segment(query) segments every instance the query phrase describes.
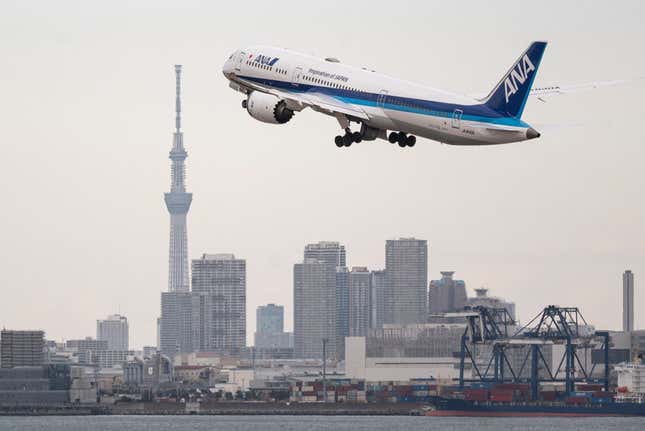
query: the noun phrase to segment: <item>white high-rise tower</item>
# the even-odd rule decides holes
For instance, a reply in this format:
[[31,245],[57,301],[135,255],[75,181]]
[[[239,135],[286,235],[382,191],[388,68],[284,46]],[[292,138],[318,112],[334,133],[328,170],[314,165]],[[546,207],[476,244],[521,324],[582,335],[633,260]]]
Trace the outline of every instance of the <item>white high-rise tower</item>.
[[176,119],[175,123],[176,129],[174,134],[173,145],[168,158],[172,159],[171,178],[171,191],[165,194],[165,202],[170,215],[169,271],[168,286],[169,292],[189,292],[189,284],[187,238],[187,216],[192,200],[192,194],[186,192],[185,183],[185,161],[187,154],[183,145],[183,134],[181,130],[181,102],[180,95],[181,65],[175,65],[176,79]]

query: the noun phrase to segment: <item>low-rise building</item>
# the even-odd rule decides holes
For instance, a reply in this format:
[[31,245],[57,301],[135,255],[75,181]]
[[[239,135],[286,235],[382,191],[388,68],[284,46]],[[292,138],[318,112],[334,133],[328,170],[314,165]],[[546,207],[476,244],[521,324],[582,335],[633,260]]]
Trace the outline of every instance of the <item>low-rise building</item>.
[[5,368],[9,368],[27,366],[43,366],[45,358],[45,348],[44,331],[36,330],[3,330],[0,333],[0,367]]
[[69,366],[64,365],[46,366],[41,365],[9,368],[0,368],[0,406],[59,406],[69,402]]
[[346,352],[345,371],[346,377],[354,379],[361,379],[372,382],[387,381],[407,381],[417,379],[454,379],[459,377],[459,359],[451,357],[371,357],[367,355],[366,337],[346,337]]
[[134,356],[134,351],[109,350],[96,351],[97,362],[96,362],[101,369],[112,368],[116,366],[120,366],[130,358]]

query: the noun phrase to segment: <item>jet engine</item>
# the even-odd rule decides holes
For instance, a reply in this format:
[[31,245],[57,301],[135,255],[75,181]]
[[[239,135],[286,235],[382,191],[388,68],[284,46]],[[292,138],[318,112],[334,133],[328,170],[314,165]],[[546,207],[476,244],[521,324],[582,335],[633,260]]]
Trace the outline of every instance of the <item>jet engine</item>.
[[267,123],[274,124],[283,124],[288,122],[294,115],[294,111],[288,108],[285,101],[280,99],[274,95],[257,91],[253,91],[244,102],[243,105],[254,119]]

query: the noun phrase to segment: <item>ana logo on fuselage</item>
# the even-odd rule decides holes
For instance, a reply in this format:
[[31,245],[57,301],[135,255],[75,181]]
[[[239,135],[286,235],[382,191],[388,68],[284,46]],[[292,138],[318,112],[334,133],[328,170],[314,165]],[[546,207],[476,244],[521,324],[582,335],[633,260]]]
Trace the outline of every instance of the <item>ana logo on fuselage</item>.
[[276,57],[271,57],[260,54],[256,56],[254,61],[263,65],[270,66],[272,66],[280,59]]
[[510,97],[518,91],[519,86],[524,84],[527,79],[530,72],[535,71],[535,67],[527,55],[523,55],[525,56],[518,62],[505,79],[504,83],[506,103],[508,103]]

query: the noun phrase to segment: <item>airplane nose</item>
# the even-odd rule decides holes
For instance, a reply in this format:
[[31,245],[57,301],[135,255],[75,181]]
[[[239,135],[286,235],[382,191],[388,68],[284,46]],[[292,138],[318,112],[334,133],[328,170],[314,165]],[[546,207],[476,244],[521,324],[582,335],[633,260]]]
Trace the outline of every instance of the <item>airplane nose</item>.
[[230,60],[228,61],[226,61],[223,66],[222,69],[223,74],[227,77],[231,74],[232,70],[232,64]]
[[532,128],[528,128],[526,134],[527,139],[533,139],[538,138],[542,135],[534,129]]

